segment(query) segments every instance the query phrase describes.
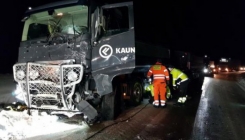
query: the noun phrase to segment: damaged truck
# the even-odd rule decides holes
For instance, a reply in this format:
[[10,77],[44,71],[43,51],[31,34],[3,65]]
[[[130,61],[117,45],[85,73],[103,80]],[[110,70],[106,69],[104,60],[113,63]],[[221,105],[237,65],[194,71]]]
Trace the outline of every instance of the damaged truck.
[[[17,88],[24,97],[24,101],[28,108],[30,115],[32,109],[53,112],[82,112],[87,123],[93,123],[99,116],[105,120],[109,120],[114,119],[115,115],[121,110],[124,100],[128,100],[132,105],[138,105],[142,100],[142,96],[145,72],[137,71],[137,56],[142,59],[146,53],[148,55],[153,53],[157,54],[161,57],[168,57],[168,50],[149,49],[138,46],[135,40],[133,2],[126,2],[104,5],[95,1],[79,0],[68,0],[49,4],[27,10],[23,19],[24,24],[23,31],[18,54],[18,61],[13,67],[14,78],[17,83]],[[150,58],[146,60],[152,59],[157,60],[154,58]]]

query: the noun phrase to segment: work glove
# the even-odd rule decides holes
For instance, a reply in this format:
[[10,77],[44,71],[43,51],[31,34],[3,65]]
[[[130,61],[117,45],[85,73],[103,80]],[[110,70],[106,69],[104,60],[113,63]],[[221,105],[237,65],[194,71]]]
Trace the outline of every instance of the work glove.
[[169,80],[166,81],[167,86],[171,85],[170,84]]
[[152,79],[149,77],[147,77],[148,82],[152,82]]

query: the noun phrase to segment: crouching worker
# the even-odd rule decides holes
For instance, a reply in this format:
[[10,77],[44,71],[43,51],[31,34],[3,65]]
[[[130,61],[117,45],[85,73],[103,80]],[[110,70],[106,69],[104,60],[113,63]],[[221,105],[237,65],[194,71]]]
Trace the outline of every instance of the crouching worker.
[[[148,80],[153,74],[153,88],[152,86],[154,93],[154,97],[153,106],[155,107],[162,106],[160,107],[165,107],[166,103],[166,88],[169,83],[169,73],[166,67],[162,65],[161,61],[162,60],[158,59],[155,65],[151,66],[147,74]],[[160,103],[159,100],[159,94],[160,96]]]
[[149,85],[144,89],[152,94],[149,95],[149,103],[152,104],[154,97],[154,90],[152,82],[151,84],[151,79],[149,79],[148,83],[149,81]]
[[168,68],[170,72],[171,75],[172,73],[172,76],[173,80],[172,78],[173,89],[176,90],[178,89],[179,91],[179,97],[177,103],[178,104],[184,104],[186,102],[187,98],[187,90],[189,82],[188,76],[180,70],[173,67],[174,66],[169,66]]

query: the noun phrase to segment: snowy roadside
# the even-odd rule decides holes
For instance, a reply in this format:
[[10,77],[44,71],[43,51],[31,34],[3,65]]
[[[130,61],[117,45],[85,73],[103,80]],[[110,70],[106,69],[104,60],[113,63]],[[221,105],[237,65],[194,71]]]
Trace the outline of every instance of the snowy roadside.
[[[1,110],[0,108],[0,140],[8,140],[29,139],[27,138],[32,139],[32,137],[39,137],[39,135],[41,140],[43,135],[57,134],[58,133],[63,135],[67,135],[73,131],[84,128],[89,126],[83,124],[68,124],[60,121],[58,117],[54,115],[49,115],[44,113],[40,114],[39,115],[37,111],[33,111],[31,116],[28,115],[26,110],[22,112],[13,111],[9,111]],[[0,104],[3,103],[7,104],[15,102],[20,101],[18,96],[20,96],[15,93],[16,86],[13,80],[13,76],[9,74],[7,75],[0,75]]]
[[87,127],[86,125],[73,124],[69,124],[63,123],[58,121],[58,117],[56,116],[47,115],[46,113],[42,113],[40,116],[37,111],[33,112],[31,116],[27,115],[27,111],[20,112],[12,111],[7,111],[3,110],[0,114],[0,140],[14,140],[25,139],[38,136],[47,135],[58,133],[62,133],[63,135],[67,135],[73,130],[78,130]]

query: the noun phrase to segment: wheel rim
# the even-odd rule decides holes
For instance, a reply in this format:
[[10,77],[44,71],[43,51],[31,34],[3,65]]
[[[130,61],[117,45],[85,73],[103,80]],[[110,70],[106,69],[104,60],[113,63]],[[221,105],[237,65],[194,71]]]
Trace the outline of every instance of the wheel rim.
[[140,102],[142,91],[141,86],[137,83],[136,85],[135,83],[134,90],[134,94],[135,100],[137,103]]

